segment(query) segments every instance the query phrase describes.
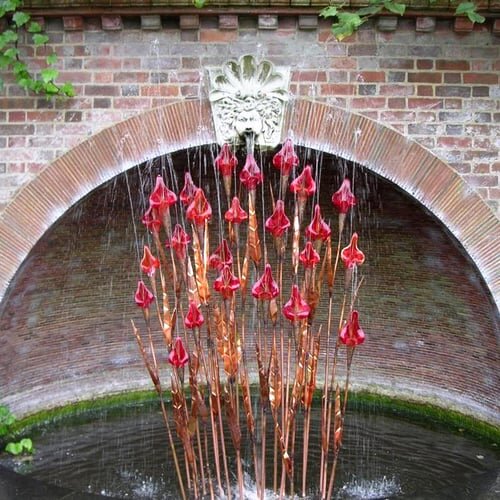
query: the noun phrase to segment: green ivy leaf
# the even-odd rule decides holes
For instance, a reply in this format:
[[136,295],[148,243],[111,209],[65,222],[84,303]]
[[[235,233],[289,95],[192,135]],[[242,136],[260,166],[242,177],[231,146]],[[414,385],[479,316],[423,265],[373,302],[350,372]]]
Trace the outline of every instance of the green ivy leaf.
[[21,27],[27,23],[30,19],[30,15],[26,13],[21,11],[16,11],[12,18],[14,22],[17,27]]
[[56,63],[58,59],[58,57],[56,53],[52,53],[46,57],[46,61],[48,65],[52,65]]
[[47,82],[46,83],[44,87],[43,90],[47,95],[55,95],[59,94],[59,87],[58,87],[51,81]]
[[18,38],[18,34],[15,31],[11,30],[5,30],[0,36],[0,37],[5,43],[5,44],[17,42]]
[[3,0],[1,5],[2,9],[6,12],[12,12],[14,11],[20,6],[21,2],[20,0]]
[[466,14],[471,11],[475,11],[476,7],[474,3],[472,2],[461,2],[457,7],[455,13],[457,15]]
[[23,448],[21,444],[18,442],[9,442],[5,448],[5,451],[13,455],[17,455],[21,454]]
[[31,454],[32,452],[33,454],[34,449],[32,441],[30,438],[23,438],[19,443],[21,444],[23,451],[24,451]]
[[[7,57],[2,54],[0,54],[0,69],[6,69],[12,63],[12,59]],[[0,434],[1,436],[1,431]]]
[[348,25],[337,23],[332,25],[332,30],[331,28],[332,33],[338,41],[341,41],[354,33],[355,29],[352,25]]
[[372,15],[379,13],[382,9],[382,5],[369,5],[371,6],[364,7],[358,10],[357,13],[359,16],[363,16]]
[[68,82],[65,82],[60,88],[60,92],[64,95],[68,97],[74,97],[76,94],[75,90],[72,84]]
[[339,21],[338,25],[344,25],[352,27],[354,30],[358,28],[365,22],[357,13],[343,12],[339,12],[337,16]]
[[467,11],[467,16],[471,22],[476,23],[480,23],[480,24],[485,22],[485,17],[481,15],[474,11],[469,11],[468,13]]
[[44,83],[49,84],[47,83],[51,82],[56,79],[59,74],[59,70],[52,68],[45,68],[41,70],[41,79]]
[[13,47],[10,47],[10,48],[4,51],[4,55],[14,61],[19,52],[17,48]]
[[47,43],[49,39],[50,38],[46,35],[38,33],[35,33],[32,38],[34,44],[37,46],[43,45]]
[[391,12],[402,16],[405,13],[406,5],[401,3],[394,2],[390,0],[386,0],[384,3],[384,7],[389,11]]
[[205,6],[206,2],[206,0],[193,0],[193,5],[197,8],[203,8]]
[[12,66],[12,70],[15,75],[20,75],[23,73],[27,74],[27,68],[25,63],[21,61],[17,60]]
[[334,6],[330,6],[321,10],[319,15],[324,18],[333,17],[337,16],[338,9]]
[[31,33],[39,33],[42,31],[42,27],[41,26],[38,22],[34,21],[32,21],[29,25],[27,31]]

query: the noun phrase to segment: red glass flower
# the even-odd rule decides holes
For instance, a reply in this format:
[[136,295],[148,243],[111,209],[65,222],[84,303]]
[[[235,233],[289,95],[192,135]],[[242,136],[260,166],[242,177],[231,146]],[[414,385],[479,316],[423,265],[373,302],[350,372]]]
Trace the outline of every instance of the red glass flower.
[[297,195],[300,198],[304,199],[311,195],[315,192],[316,188],[316,184],[312,176],[311,166],[307,165],[299,176],[294,179],[290,185],[290,191]]
[[206,220],[210,220],[212,214],[212,210],[210,205],[203,191],[200,187],[196,192],[192,202],[187,209],[186,214],[187,219],[193,221],[195,225],[199,226],[204,224]]
[[290,221],[286,215],[284,209],[284,204],[282,200],[277,200],[274,211],[272,215],[267,219],[265,223],[265,227],[274,237],[278,237],[282,236],[285,231],[291,226]]
[[162,225],[160,220],[156,216],[153,210],[153,207],[150,206],[143,216],[141,220],[144,225],[153,233],[158,234]]
[[263,176],[256,162],[253,154],[247,154],[245,165],[240,173],[240,181],[247,189],[252,190],[263,181]]
[[156,210],[160,217],[172,205],[177,201],[177,197],[175,193],[167,188],[161,176],[157,176],[155,188],[149,198],[151,208],[156,209]]
[[306,229],[306,236],[314,241],[318,239],[325,241],[331,234],[331,230],[328,224],[322,218],[319,204],[316,204],[314,211],[314,215],[312,220],[310,224]]
[[226,264],[222,269],[221,273],[218,278],[214,282],[213,287],[216,291],[220,293],[224,299],[230,299],[238,288],[240,288],[240,282],[238,278],[231,272],[231,268]]
[[351,190],[351,184],[349,179],[345,178],[339,190],[334,193],[332,197],[332,203],[341,214],[346,214],[352,206],[356,205],[356,198]]
[[294,150],[293,143],[291,138],[287,138],[279,152],[274,155],[273,160],[273,165],[277,168],[281,170],[282,175],[288,175],[293,167],[297,166],[299,162],[299,159]]
[[204,322],[204,318],[199,308],[194,301],[190,301],[188,311],[184,319],[184,323],[187,329],[199,328]]
[[178,258],[182,261],[185,259],[186,255],[187,246],[191,240],[189,236],[179,224],[176,224],[172,233],[172,236],[169,244],[174,250]]
[[346,323],[341,330],[339,335],[340,341],[344,344],[349,347],[354,347],[363,343],[365,339],[365,335],[364,331],[360,328],[358,319],[359,315],[358,311],[353,310],[350,315],[349,319]]
[[154,300],[154,296],[148,289],[141,279],[138,283],[136,292],[134,298],[137,306],[144,309],[148,309],[151,304]]
[[358,237],[357,233],[353,233],[349,246],[345,247],[341,252],[341,258],[345,265],[348,269],[352,269],[358,265],[362,265],[365,259],[364,253],[357,248]]
[[232,152],[228,144],[224,144],[221,149],[218,156],[216,157],[214,162],[216,166],[219,170],[222,176],[231,176],[234,169],[238,163],[236,156]]
[[140,263],[141,269],[144,273],[151,277],[155,274],[156,269],[160,268],[160,263],[158,259],[153,256],[148,246],[144,244],[143,257]]
[[282,310],[285,317],[291,321],[295,321],[304,319],[308,317],[310,313],[310,308],[306,301],[301,297],[300,292],[298,286],[294,284],[292,287],[292,291],[290,300],[285,304]]
[[248,219],[248,215],[242,208],[238,197],[234,197],[232,200],[231,207],[226,211],[225,216],[226,221],[230,222],[234,224],[241,224],[244,220]]
[[189,172],[186,172],[184,178],[184,186],[179,194],[179,198],[181,202],[184,206],[188,206],[193,200],[197,190],[197,186],[195,185]]
[[279,289],[277,284],[274,280],[272,276],[272,270],[270,264],[266,264],[265,269],[263,274],[252,287],[252,294],[255,298],[263,300],[271,300],[279,295]]
[[185,349],[181,338],[177,337],[174,342],[174,345],[168,356],[168,360],[170,364],[172,364],[175,368],[179,368],[184,366],[188,363],[189,359],[189,355]]
[[210,257],[209,260],[209,265],[210,267],[219,271],[226,265],[230,267],[233,262],[233,258],[226,239],[223,239],[221,243]]
[[313,267],[320,262],[320,257],[318,253],[315,249],[311,241],[307,241],[304,249],[299,255],[299,260],[306,268]]

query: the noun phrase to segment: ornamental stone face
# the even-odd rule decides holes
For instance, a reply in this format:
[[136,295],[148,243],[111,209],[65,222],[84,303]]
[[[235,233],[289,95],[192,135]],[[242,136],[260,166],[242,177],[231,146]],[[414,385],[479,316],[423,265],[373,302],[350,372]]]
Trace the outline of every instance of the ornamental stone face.
[[253,55],[245,55],[236,60],[229,60],[219,68],[209,68],[210,84],[210,91],[209,96],[217,138],[219,144],[240,142],[243,136],[254,133],[255,143],[261,146],[274,147],[280,142],[285,105],[289,98],[288,90],[290,75],[290,68],[276,67],[268,60],[257,61]]

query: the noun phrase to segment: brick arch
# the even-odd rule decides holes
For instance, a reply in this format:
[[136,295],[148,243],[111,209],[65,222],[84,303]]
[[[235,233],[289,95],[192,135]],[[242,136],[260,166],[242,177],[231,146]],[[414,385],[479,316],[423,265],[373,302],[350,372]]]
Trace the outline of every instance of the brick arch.
[[[423,147],[381,124],[364,117],[326,104],[298,99],[288,111],[284,130],[293,130],[296,143],[308,147],[337,155],[364,165],[398,185],[434,213],[461,243],[478,267],[496,302],[500,304],[500,221],[478,194],[474,192],[454,170]],[[0,217],[0,300],[5,292],[8,284],[30,250],[47,229],[72,205],[96,187],[134,165],[166,153],[215,142],[215,138],[209,105],[206,101],[189,100],[176,103],[138,115],[102,131],[79,145],[49,165],[32,181],[19,191]]]

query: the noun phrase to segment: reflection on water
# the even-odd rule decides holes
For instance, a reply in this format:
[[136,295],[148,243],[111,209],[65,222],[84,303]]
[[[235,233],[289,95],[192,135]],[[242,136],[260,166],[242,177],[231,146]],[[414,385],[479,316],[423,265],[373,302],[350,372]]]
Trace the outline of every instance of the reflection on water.
[[[466,437],[429,429],[398,419],[366,412],[350,413],[346,420],[346,433],[336,485],[336,499],[379,499],[383,498],[437,500],[451,499],[456,500],[494,498],[500,467],[500,454],[495,447],[488,447]],[[140,407],[109,411],[93,417],[81,417],[71,422],[65,421],[33,435],[37,451],[32,462],[17,463],[12,459],[3,459],[3,464],[14,468],[20,473],[77,491],[113,497],[136,499],[177,499],[175,471],[167,454],[167,442],[160,414],[155,406],[145,405]],[[315,464],[319,462],[320,451],[319,412],[316,413],[311,430],[310,478],[316,478]],[[256,498],[253,486],[248,479],[246,483],[247,499]],[[315,484],[309,484],[310,498],[316,498]],[[244,450],[244,459],[250,463],[250,450]],[[272,491],[265,498],[273,498]],[[272,457],[267,462],[272,468]],[[300,439],[297,448],[300,452]]]

